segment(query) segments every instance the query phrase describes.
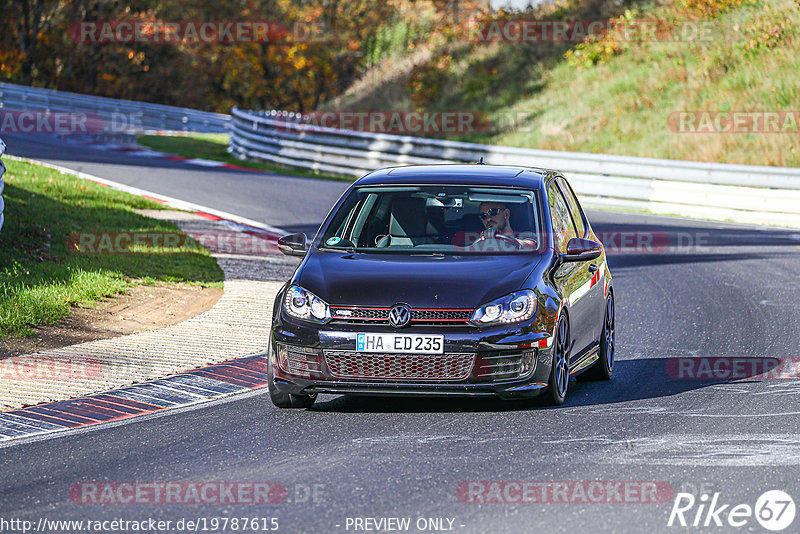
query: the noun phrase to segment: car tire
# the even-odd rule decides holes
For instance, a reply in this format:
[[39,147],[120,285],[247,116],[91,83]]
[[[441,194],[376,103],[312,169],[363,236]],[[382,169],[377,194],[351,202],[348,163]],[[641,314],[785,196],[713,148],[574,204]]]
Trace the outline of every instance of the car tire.
[[609,295],[606,301],[603,326],[600,341],[599,357],[597,362],[588,370],[584,374],[588,380],[608,380],[612,377],[615,352],[615,305],[613,293],[609,292]]
[[300,395],[283,392],[277,389],[274,381],[271,361],[268,364],[268,388],[271,401],[277,408],[310,408],[315,402],[317,395]]
[[569,323],[563,314],[559,319],[553,344],[553,358],[550,375],[548,382],[547,401],[553,405],[562,405],[565,400],[569,384]]

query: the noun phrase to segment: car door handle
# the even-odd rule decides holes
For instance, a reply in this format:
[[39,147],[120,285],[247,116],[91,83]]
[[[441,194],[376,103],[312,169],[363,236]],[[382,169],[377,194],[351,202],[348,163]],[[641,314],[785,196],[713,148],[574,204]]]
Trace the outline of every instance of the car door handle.
[[598,270],[598,266],[595,264],[590,264],[587,269],[589,273],[594,273]]

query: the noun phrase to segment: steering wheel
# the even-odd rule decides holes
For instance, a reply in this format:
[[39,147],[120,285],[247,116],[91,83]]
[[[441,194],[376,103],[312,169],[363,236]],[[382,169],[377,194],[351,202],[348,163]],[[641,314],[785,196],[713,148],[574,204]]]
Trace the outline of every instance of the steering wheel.
[[511,244],[518,250],[523,248],[523,245],[515,238],[502,233],[497,232],[496,228],[489,228],[484,231],[484,235],[486,239],[492,238],[502,240],[507,242]]
[[390,236],[387,234],[380,234],[375,237],[375,247],[378,248],[382,248],[386,247],[389,243]]

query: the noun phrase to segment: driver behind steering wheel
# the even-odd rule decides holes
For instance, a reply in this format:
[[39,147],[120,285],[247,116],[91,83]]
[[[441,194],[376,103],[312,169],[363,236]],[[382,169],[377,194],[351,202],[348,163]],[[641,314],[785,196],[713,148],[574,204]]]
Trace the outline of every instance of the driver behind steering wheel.
[[496,202],[482,202],[479,207],[479,216],[485,229],[480,235],[476,242],[484,241],[488,238],[500,238],[495,234],[501,234],[519,243],[521,248],[537,248],[537,243],[532,239],[527,239],[520,233],[515,233],[510,224],[510,210],[505,204]]

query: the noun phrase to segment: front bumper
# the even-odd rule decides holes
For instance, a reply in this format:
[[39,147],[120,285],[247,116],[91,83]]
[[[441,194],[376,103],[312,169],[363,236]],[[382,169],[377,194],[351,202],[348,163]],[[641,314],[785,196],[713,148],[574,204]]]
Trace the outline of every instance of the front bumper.
[[[273,324],[269,355],[274,387],[283,392],[295,394],[310,394],[319,393],[406,396],[492,396],[510,399],[534,397],[546,389],[552,365],[552,350],[549,346],[550,334],[546,331],[537,331],[530,325],[506,325],[479,329],[469,326],[439,328],[428,326],[414,326],[402,329],[402,333],[430,334],[444,334],[444,357],[469,354],[474,356],[474,361],[466,375],[454,377],[412,377],[360,376],[355,378],[336,376],[329,365],[331,354],[348,350],[351,358],[370,357],[369,353],[355,353],[356,335],[361,332],[396,332],[391,327],[365,324],[338,324],[318,325],[290,322],[281,315]],[[523,376],[511,376],[507,373],[497,374],[495,367],[506,365],[519,355],[521,361],[525,354],[531,362]],[[298,366],[286,365],[287,350],[296,354],[302,350],[308,357]],[[416,355],[388,354],[380,356],[383,360],[400,359],[414,359]],[[279,349],[284,351],[279,364]],[[425,356],[429,361],[437,356]]]
[[425,397],[435,396],[440,397],[454,396],[461,397],[498,397],[511,400],[534,397],[542,393],[546,388],[547,384],[526,381],[512,384],[466,384],[460,385],[436,383],[410,383],[406,384],[362,381],[347,382],[275,378],[274,383],[276,388],[280,391],[289,393],[306,395],[319,393],[372,395],[380,396]]

